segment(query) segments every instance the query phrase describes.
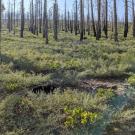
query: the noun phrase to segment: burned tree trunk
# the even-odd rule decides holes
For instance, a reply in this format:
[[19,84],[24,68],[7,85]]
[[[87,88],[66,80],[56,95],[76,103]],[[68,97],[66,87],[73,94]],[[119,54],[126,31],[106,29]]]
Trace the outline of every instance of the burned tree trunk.
[[20,33],[20,37],[23,38],[24,34],[23,36],[24,32],[23,34],[24,30],[24,0],[21,0],[21,26]]
[[67,12],[66,7],[67,9],[66,5],[67,7],[66,2],[66,0],[65,1],[65,32],[68,32],[67,28],[68,30],[67,25]]
[[75,25],[74,23],[75,27],[75,35],[77,35],[78,29],[78,4],[77,0],[75,2]]
[[117,24],[117,9],[116,0],[113,1],[114,7],[114,38],[115,42],[118,42],[118,37]]
[[135,12],[134,8],[135,4],[134,6],[134,0],[132,0],[132,10],[133,22],[133,28],[132,26],[133,32],[133,37],[135,37]]
[[1,20],[2,12],[2,4],[1,0],[0,1],[0,40],[1,38],[1,32],[2,24]]
[[2,0],[0,0],[0,33],[1,31],[1,22],[2,10]]
[[124,33],[124,37],[127,37],[128,31],[128,0],[125,0],[125,20]]
[[44,11],[43,24],[43,29],[45,36],[46,41],[45,41],[47,45],[48,43],[48,21],[47,8],[47,0],[44,0]]
[[38,0],[35,0],[35,18],[34,16],[35,20],[34,23],[35,21],[34,26],[34,34],[37,34],[38,36]]
[[99,40],[101,37],[101,0],[98,0],[97,6],[98,12],[98,20],[96,30],[97,31],[96,34],[96,40]]
[[11,19],[10,23],[11,27],[11,32],[13,29],[13,5],[11,5]]
[[56,0],[55,1],[53,9],[53,23],[54,27],[53,25],[54,33],[54,39],[57,40],[58,40],[58,5]]
[[90,35],[90,9],[89,0],[88,1],[88,8],[87,21],[87,27],[88,35]]
[[106,38],[108,38],[108,0],[105,0],[105,25],[104,29]]
[[10,2],[9,0],[8,9],[8,17],[7,28],[10,34],[11,30],[11,15],[10,10],[11,10],[10,6]]
[[94,18],[93,5],[93,0],[91,0],[91,13],[92,21],[92,25],[94,36],[95,37],[96,37],[96,33],[95,22]]
[[84,5],[83,0],[80,0],[80,41],[82,41],[84,37]]
[[70,21],[70,32],[73,33],[73,20],[74,20],[73,16],[74,16],[72,12],[72,17]]
[[30,5],[31,10],[30,8],[31,12],[31,18],[30,21],[31,19],[30,24],[30,30],[34,35],[34,10],[33,6],[34,8],[33,4],[33,0],[31,2],[31,7]]
[[15,34],[15,20],[16,22],[15,17],[16,19],[15,14],[15,0],[14,1],[14,36]]
[[42,33],[42,0],[39,0],[39,33]]
[[67,23],[68,31],[70,30],[70,12],[68,10],[68,19]]

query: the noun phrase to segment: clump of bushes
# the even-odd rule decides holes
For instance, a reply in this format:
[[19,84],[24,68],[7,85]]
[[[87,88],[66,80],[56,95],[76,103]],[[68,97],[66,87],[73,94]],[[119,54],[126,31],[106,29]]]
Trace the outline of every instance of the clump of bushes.
[[13,82],[8,82],[10,83],[5,83],[5,89],[9,92],[11,93],[16,91],[21,87],[17,84],[19,83]]
[[76,126],[92,126],[97,120],[99,116],[98,117],[98,113],[95,112],[95,113],[89,111],[85,111],[84,109],[79,107],[77,108],[69,109],[67,106],[66,108],[65,106],[64,111],[67,116],[65,123],[64,123],[66,127],[72,127],[72,128]]
[[48,76],[44,76],[40,74],[36,75],[34,74],[30,74],[25,72],[21,72],[15,71],[17,72],[13,72],[5,74],[0,74],[0,78],[1,84],[6,92],[9,93],[13,93],[17,92],[21,90],[25,90],[23,89],[28,88],[31,86],[41,84],[47,81],[50,77],[48,74]]
[[135,86],[135,75],[132,75],[132,76],[128,78],[128,82],[130,85]]
[[115,92],[111,89],[107,89],[99,88],[97,91],[96,96],[99,97],[105,97],[106,99],[110,99],[114,97],[115,96],[116,96]]
[[[90,126],[90,130],[95,125],[100,117],[100,116],[99,112],[103,112],[106,108],[106,107],[105,103],[101,103],[101,99],[99,99],[94,96],[94,97],[89,93],[84,92],[80,92],[76,90],[66,89],[63,93],[58,90],[52,94],[47,95],[43,93],[36,95],[30,92],[27,93],[27,96],[19,96],[19,94],[16,94],[8,96],[0,103],[0,134],[12,134],[25,135],[30,134],[28,135],[39,134],[52,134],[56,133],[63,134],[69,133],[70,134],[74,129],[78,129],[81,127],[85,128]],[[73,117],[73,122],[72,120]]]
[[27,97],[13,96],[7,96],[5,100],[4,99],[0,105],[0,133],[12,132],[18,129],[19,130],[23,130],[28,133],[31,129],[35,127],[38,120],[37,119],[35,116],[35,112],[33,104],[30,99],[26,98]]

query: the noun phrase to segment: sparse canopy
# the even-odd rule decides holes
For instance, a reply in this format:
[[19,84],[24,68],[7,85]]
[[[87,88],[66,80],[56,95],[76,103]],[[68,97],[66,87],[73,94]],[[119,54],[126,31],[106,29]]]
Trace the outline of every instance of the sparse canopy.
[[[129,10],[130,10],[129,6],[133,7],[132,8],[132,18],[130,18],[130,20],[134,20],[133,21],[132,25],[133,37],[135,37],[135,17],[134,4],[134,0],[130,0],[130,2],[127,0],[123,0],[123,7],[125,7],[123,12],[124,22],[123,20],[119,20],[119,15],[117,9],[118,7],[119,9],[118,1],[116,0],[110,1],[112,0],[73,0],[73,3],[69,3],[74,6],[69,8],[68,5],[69,5],[67,0],[63,0],[63,12],[59,7],[59,2],[56,0],[52,1],[52,6],[51,3],[49,9],[47,6],[47,2],[50,0],[28,0],[30,4],[29,5],[29,10],[25,10],[26,8],[25,2],[24,0],[20,0],[20,4],[18,4],[22,7],[15,5],[15,2],[19,2],[19,0],[9,0],[8,12],[5,12],[7,23],[7,27],[10,33],[11,32],[14,24],[14,35],[15,33],[15,24],[16,24],[18,25],[16,26],[21,28],[20,33],[20,37],[23,37],[23,32],[26,27],[27,27],[32,34],[37,35],[42,34],[44,39],[45,37],[46,39],[46,43],[48,43],[49,39],[48,34],[49,36],[49,32],[53,32],[54,38],[56,40],[57,40],[59,35],[58,34],[60,30],[65,31],[66,33],[70,32],[75,34],[76,35],[80,34],[80,39],[81,41],[88,37],[88,36],[92,35],[98,40],[103,37],[110,38],[112,38],[111,35],[113,35],[113,40],[117,42],[119,38],[118,33],[119,35],[119,26],[122,25],[123,27],[124,35],[122,36],[127,37],[128,35],[129,27],[131,23],[129,23],[129,17],[130,17]],[[5,8],[3,4],[2,3],[1,7],[2,12]],[[27,13],[25,12],[28,11]]]

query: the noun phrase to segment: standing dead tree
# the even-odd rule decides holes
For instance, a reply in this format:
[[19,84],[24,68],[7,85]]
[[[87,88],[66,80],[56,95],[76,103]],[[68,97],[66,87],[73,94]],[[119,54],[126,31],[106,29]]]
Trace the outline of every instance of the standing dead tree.
[[118,42],[118,36],[117,23],[117,7],[116,0],[113,0],[114,8],[114,38],[115,42]]
[[89,2],[91,1],[87,0],[88,5],[88,9],[87,20],[87,27],[88,35],[90,35],[90,3]]
[[78,2],[79,1],[75,0],[75,24],[74,22],[75,35],[77,35],[78,31]]
[[58,5],[57,0],[55,0],[53,8],[53,23],[54,35],[54,39],[57,40],[58,40]]
[[39,33],[42,33],[42,0],[39,0]]
[[9,0],[8,7],[8,17],[7,28],[10,34],[11,30],[11,9],[10,2]]
[[65,1],[65,32],[68,32],[67,23],[67,7],[66,0]]
[[105,22],[104,26],[104,30],[106,38],[108,38],[108,0],[105,0],[105,20],[104,24]]
[[124,37],[127,37],[128,31],[128,0],[125,0],[125,19],[124,32]]
[[45,41],[47,45],[48,43],[48,20],[47,7],[47,0],[44,0],[44,10],[43,23],[43,31],[46,41]]
[[82,41],[84,37],[84,1],[82,0],[80,0],[80,41]]
[[[2,24],[2,20],[1,22],[2,18],[1,20],[2,16],[2,0],[0,0],[0,56],[1,54],[1,34]],[[0,58],[0,62],[2,62],[1,56]]]
[[96,40],[99,40],[101,37],[101,0],[98,0],[97,3],[98,15],[97,14],[98,18],[98,21],[96,27],[96,32],[97,30],[96,35]]
[[21,26],[20,33],[20,37],[23,38],[24,34],[23,36],[24,32],[24,22],[25,24],[24,19],[24,0],[21,0]]
[[91,13],[92,25],[94,36],[95,37],[96,37],[96,33],[95,22],[94,16],[93,5],[93,0],[91,0]]
[[15,23],[16,19],[15,14],[15,0],[14,1],[14,36],[15,34]]
[[133,19],[132,17],[133,21],[133,25],[132,28],[133,30],[132,29],[133,33],[133,37],[135,37],[135,12],[134,8],[135,4],[134,6],[134,0],[132,0],[132,15]]
[[38,0],[35,0],[35,10],[34,21],[35,19],[34,24],[34,34],[37,34],[38,36]]
[[33,1],[34,0],[31,0],[30,7],[30,30],[34,35],[34,30],[35,32],[34,27],[34,10],[33,6],[34,8]]
[[[2,51],[1,48],[1,42],[2,34],[1,36],[2,24],[2,13],[4,9],[5,9],[3,3],[2,5],[2,0],[0,0],[0,54],[0,56],[2,52],[1,51]],[[0,62],[2,62],[2,57],[0,57]]]
[[11,27],[11,32],[13,29],[13,4],[11,4],[11,19],[10,23]]

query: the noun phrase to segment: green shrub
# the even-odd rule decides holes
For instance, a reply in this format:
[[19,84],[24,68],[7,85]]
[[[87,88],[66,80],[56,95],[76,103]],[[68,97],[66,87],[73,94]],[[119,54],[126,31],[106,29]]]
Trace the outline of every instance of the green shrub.
[[135,86],[135,75],[132,75],[132,76],[128,78],[128,82],[130,85]]
[[105,97],[106,99],[110,99],[115,96],[116,96],[116,95],[112,89],[105,89],[99,88],[97,91],[96,96],[99,97]]
[[98,117],[98,113],[88,112],[90,111],[85,111],[85,110],[81,108],[77,108],[69,109],[67,106],[66,108],[65,106],[64,111],[67,116],[65,123],[64,123],[66,127],[70,127],[75,128],[73,127],[80,126],[78,127],[83,126],[91,126],[97,121]]
[[17,84],[19,83],[12,82],[8,82],[10,83],[6,83],[5,86],[5,87],[7,91],[13,93],[11,92],[15,92],[21,87]]
[[3,103],[0,103],[0,133],[6,133],[7,131],[11,132],[18,129],[19,130],[25,130],[26,133],[29,132],[30,129],[35,127],[36,126],[37,118],[35,118],[35,113],[33,105],[31,101],[27,98],[22,98],[18,96],[8,96],[10,97],[6,97],[6,99],[1,102]]

